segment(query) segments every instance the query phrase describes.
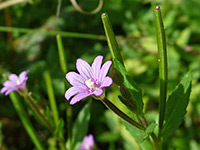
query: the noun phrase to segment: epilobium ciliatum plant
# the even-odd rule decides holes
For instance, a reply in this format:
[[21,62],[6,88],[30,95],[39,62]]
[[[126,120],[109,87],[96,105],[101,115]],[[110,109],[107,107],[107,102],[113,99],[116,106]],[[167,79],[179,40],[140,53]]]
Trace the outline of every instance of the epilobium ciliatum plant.
[[[9,94],[12,101],[24,126],[37,149],[41,150],[45,149],[43,144],[39,139],[34,128],[31,123],[26,112],[17,95],[14,91],[18,92],[26,101],[26,102],[30,107],[38,121],[49,131],[59,144],[59,149],[80,150],[90,150],[94,149],[94,137],[90,133],[87,137],[90,115],[91,100],[86,104],[79,113],[74,123],[72,123],[72,105],[89,96],[102,102],[112,111],[119,116],[123,120],[122,123],[130,133],[141,148],[145,150],[154,149],[158,150],[163,148],[163,142],[174,133],[181,123],[186,111],[191,90],[191,76],[190,72],[185,75],[182,80],[173,92],[167,97],[168,70],[167,65],[167,52],[165,34],[160,7],[155,7],[156,21],[156,28],[158,51],[159,77],[160,88],[159,111],[159,119],[152,122],[148,122],[143,111],[143,100],[142,91],[136,84],[126,70],[118,45],[107,14],[102,14],[102,19],[110,52],[112,57],[112,61],[106,61],[102,66],[103,56],[97,56],[94,60],[91,66],[85,61],[81,59],[77,59],[76,67],[79,73],[73,72],[68,73],[67,68],[65,54],[61,38],[58,34],[57,38],[58,50],[61,69],[64,75],[72,87],[66,84],[67,89],[65,93],[65,98],[70,101],[66,106],[67,112],[67,139],[65,143],[64,134],[64,120],[59,118],[50,75],[48,71],[43,74],[46,82],[49,101],[51,107],[51,111],[48,107],[45,114],[41,106],[39,107],[32,95],[25,86],[28,79],[27,75],[29,71],[22,72],[19,76],[12,74],[8,77],[9,80],[4,83],[0,93]],[[106,97],[105,91],[112,83],[116,84],[121,94],[118,97],[121,102],[129,109],[132,114],[127,114],[122,111],[110,101]],[[107,76],[110,66],[111,68],[111,77]],[[52,124],[52,117],[54,121]]]

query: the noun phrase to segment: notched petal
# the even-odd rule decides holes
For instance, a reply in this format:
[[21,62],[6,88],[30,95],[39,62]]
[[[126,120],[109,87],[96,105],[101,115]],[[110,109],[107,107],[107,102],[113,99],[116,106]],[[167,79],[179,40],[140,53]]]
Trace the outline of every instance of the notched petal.
[[92,65],[93,72],[94,80],[97,80],[98,82],[99,76],[100,69],[102,64],[103,56],[97,56],[94,61]]
[[102,82],[104,78],[105,78],[112,63],[112,61],[108,61],[104,63],[101,69],[100,73],[99,82]]
[[16,82],[16,81],[18,78],[19,77],[15,74],[11,74],[8,78],[10,80],[14,82]]
[[69,82],[70,84],[74,86],[79,85],[83,85],[84,84],[84,80],[82,76],[81,76],[75,72],[70,72],[66,74],[66,78]]
[[101,96],[103,94],[103,90],[100,88],[96,90],[92,93],[96,96]]
[[7,80],[9,81],[4,82],[3,86],[9,87],[13,87],[17,85],[16,82],[12,81]]
[[27,74],[31,71],[29,70],[25,71],[24,71],[19,75],[19,79],[22,83],[24,80],[28,80]]
[[74,95],[83,91],[82,89],[76,87],[72,87],[68,89],[65,94],[65,98],[68,100]]
[[72,105],[87,97],[90,96],[90,93],[86,92],[82,93],[80,93],[74,96],[70,102],[71,106]]
[[111,78],[107,76],[107,77],[104,78],[100,86],[101,88],[104,87],[109,87],[113,82],[112,78]]
[[3,87],[1,90],[1,93],[3,93],[9,89],[7,87]]
[[76,65],[78,71],[82,77],[86,80],[90,78],[92,78],[92,69],[90,65],[85,61],[81,59],[78,59]]

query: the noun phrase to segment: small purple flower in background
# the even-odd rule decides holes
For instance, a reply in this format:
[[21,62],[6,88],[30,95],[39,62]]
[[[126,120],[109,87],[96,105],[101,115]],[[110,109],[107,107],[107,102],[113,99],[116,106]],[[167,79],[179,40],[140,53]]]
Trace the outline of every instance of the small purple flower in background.
[[81,145],[78,149],[79,150],[92,150],[93,148],[94,143],[94,139],[93,135],[89,134],[91,135],[86,136],[83,141]]
[[27,75],[29,72],[29,70],[22,72],[19,76],[19,77],[15,74],[11,74],[8,78],[9,80],[4,83],[3,86],[5,86],[1,89],[1,93],[4,93],[5,91],[5,95],[8,95],[10,92],[15,91],[19,92],[20,88],[23,91],[25,91],[26,86],[26,82],[28,79]]
[[96,97],[100,97],[104,92],[102,88],[104,87],[108,87],[112,84],[112,80],[110,77],[106,76],[110,67],[112,63],[112,61],[108,61],[104,63],[102,67],[101,68],[103,57],[104,56],[97,56],[94,61],[91,67],[86,61],[85,61],[81,59],[78,59],[76,65],[77,71],[78,69],[79,74],[78,74],[75,72],[70,72],[66,74],[66,78],[72,86],[72,87],[67,90],[65,94],[65,98],[68,100],[74,95],[75,95],[70,102],[71,105],[76,103],[83,99],[83,98],[87,97],[91,95],[95,95]]

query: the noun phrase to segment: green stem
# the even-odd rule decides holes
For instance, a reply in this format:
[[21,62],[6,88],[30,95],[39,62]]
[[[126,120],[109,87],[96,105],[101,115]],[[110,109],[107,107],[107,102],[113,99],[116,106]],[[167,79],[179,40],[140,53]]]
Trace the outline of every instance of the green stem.
[[[160,150],[160,145],[159,141],[154,133],[152,131],[151,136],[154,142],[155,148],[156,150]],[[148,123],[145,117],[143,116],[139,116],[139,118],[143,124],[146,129],[148,127]]]
[[135,121],[128,116],[120,110],[107,99],[105,97],[102,101],[105,105],[120,117],[135,127],[141,130],[145,130],[145,127]]
[[45,127],[51,131],[54,129],[49,125],[49,123],[48,122],[41,113],[38,108],[32,101],[31,98],[32,100],[31,96],[27,95],[29,96],[24,96],[24,97],[27,101],[29,105],[34,112],[40,120],[44,125]]
[[51,77],[48,71],[45,71],[44,73],[44,77],[45,79],[47,91],[50,104],[53,115],[53,119],[54,119],[55,126],[57,126],[59,122],[59,117],[57,107],[54,93],[52,85]]
[[[60,66],[63,73],[63,77],[64,81],[66,80],[65,77],[66,74],[68,70],[67,69],[67,63],[65,55],[64,47],[62,41],[61,35],[60,34],[56,36],[57,40],[58,51],[60,63]],[[73,145],[72,142],[72,108],[70,104],[69,105],[69,101],[66,105],[66,109],[67,121],[67,130],[69,145],[69,149],[72,150]],[[68,86],[67,82],[64,83],[66,83],[65,86],[65,87],[69,87]]]
[[156,19],[156,25],[158,49],[158,55],[159,71],[160,89],[160,97],[159,114],[159,130],[158,137],[160,140],[161,136],[164,119],[165,113],[166,102],[167,94],[167,77],[168,79],[167,70],[167,54],[166,43],[165,32],[163,23],[161,13],[160,7],[158,5],[155,9]]
[[104,28],[106,35],[107,40],[110,51],[113,59],[115,58],[118,59],[123,65],[123,60],[121,55],[119,47],[114,33],[110,22],[107,14],[105,13],[102,14],[102,19],[104,27]]
[[59,56],[60,64],[61,69],[64,75],[67,73],[67,70],[66,57],[63,45],[61,36],[60,35],[60,34],[56,36],[57,42],[58,52]]
[[9,94],[12,102],[22,122],[28,134],[32,140],[38,150],[44,150],[44,148],[37,135],[35,130],[32,125],[28,117],[26,112],[25,111],[23,106],[21,102],[16,94],[17,93],[12,92]]
[[68,139],[67,139],[69,142],[69,146],[70,144],[69,149],[70,150],[74,149],[73,148],[72,137],[72,108],[70,104],[69,103],[65,104],[68,106],[66,106],[67,108],[66,112],[67,118],[67,129]]
[[85,39],[102,40],[106,40],[106,37],[102,35],[98,35],[82,33],[71,32],[55,31],[45,30],[41,28],[33,29],[24,28],[8,27],[0,26],[0,32],[10,32],[27,33],[38,33],[47,35],[52,36],[57,36],[55,35],[59,34],[64,37],[79,38]]

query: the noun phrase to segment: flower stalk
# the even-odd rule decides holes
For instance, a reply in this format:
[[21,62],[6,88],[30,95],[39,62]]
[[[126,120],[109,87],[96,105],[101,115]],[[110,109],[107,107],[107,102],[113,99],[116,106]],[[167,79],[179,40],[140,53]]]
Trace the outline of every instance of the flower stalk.
[[55,126],[57,126],[59,122],[59,117],[57,107],[54,93],[52,85],[51,77],[48,71],[45,71],[44,73],[45,83],[46,81],[47,92],[51,108],[53,114],[53,118],[54,120]]
[[32,102],[31,97],[32,96],[26,95],[24,97],[25,99],[28,103],[32,110],[37,116],[46,128],[50,131],[54,130],[53,129],[49,124],[47,120],[46,121],[46,117],[45,119],[44,117],[39,110],[39,108]]
[[[65,87],[68,87],[68,83],[66,82],[65,81],[65,76],[68,70],[67,66],[67,62],[63,44],[62,42],[62,38],[60,34],[59,33],[56,37],[57,42],[58,52],[60,64],[61,69],[63,74],[63,78],[65,83]],[[72,127],[72,108],[70,104],[68,103],[66,103],[66,108],[67,124],[67,132],[69,144],[69,149],[71,150],[73,146],[72,139],[72,129],[71,131]]]
[[102,101],[105,105],[120,117],[124,120],[126,121],[135,127],[141,130],[145,130],[145,127],[140,124],[132,119],[120,110],[106,98],[105,97]]
[[44,148],[37,135],[35,130],[32,125],[23,106],[21,102],[16,94],[17,93],[11,92],[9,95],[14,106],[24,126],[28,134],[32,140],[38,150],[44,150]]
[[161,11],[159,6],[158,5],[155,9],[156,19],[156,27],[157,37],[158,55],[159,71],[160,89],[160,96],[159,113],[159,130],[158,137],[160,140],[161,136],[164,119],[165,113],[166,102],[167,94],[167,84],[168,80],[167,65],[167,55],[166,40],[164,27],[162,18]]

